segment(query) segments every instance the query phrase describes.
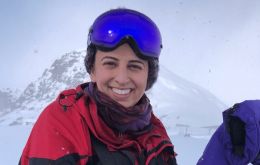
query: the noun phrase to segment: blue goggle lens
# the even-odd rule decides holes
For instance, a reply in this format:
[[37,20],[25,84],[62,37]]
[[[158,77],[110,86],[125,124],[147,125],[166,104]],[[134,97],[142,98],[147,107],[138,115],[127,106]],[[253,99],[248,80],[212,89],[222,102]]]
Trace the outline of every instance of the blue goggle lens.
[[155,23],[149,18],[143,14],[133,10],[125,9],[114,9],[116,10],[111,10],[99,16],[95,21],[92,26],[91,30],[89,34],[89,39],[88,44],[92,44],[96,45],[100,47],[109,48],[113,48],[117,46],[123,39],[127,39],[129,38],[134,41],[136,45],[138,50],[142,55],[152,57],[158,58],[160,54],[162,46],[161,35],[159,30]]

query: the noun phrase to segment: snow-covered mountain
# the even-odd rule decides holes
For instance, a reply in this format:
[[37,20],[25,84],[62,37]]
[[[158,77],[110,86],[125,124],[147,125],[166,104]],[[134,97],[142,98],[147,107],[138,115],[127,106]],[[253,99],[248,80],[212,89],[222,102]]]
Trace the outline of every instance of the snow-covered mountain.
[[20,92],[21,91],[17,90],[14,91],[9,88],[4,88],[6,89],[1,89],[0,92],[0,117],[8,113],[13,109],[14,109],[15,101],[17,100],[17,96],[21,95],[20,94]]
[[0,125],[19,125],[30,124],[34,123],[37,117],[42,110],[46,106],[53,100],[54,100],[58,93],[63,90],[69,88],[73,87],[82,82],[86,81],[88,77],[85,71],[84,66],[84,61],[85,51],[78,52],[76,51],[64,54],[61,58],[54,61],[50,68],[45,70],[42,75],[35,81],[30,83],[27,87],[17,99],[14,104],[14,108],[12,108],[10,113],[4,116],[0,120]]
[[17,100],[18,106],[15,108],[23,110],[28,110],[41,111],[42,107],[55,98],[58,92],[67,88],[73,87],[78,84],[85,81],[87,77],[84,67],[84,62],[83,64],[85,52],[84,51],[80,52],[73,51],[64,55],[59,59],[54,62],[49,69],[46,69],[40,78],[34,82],[30,83],[22,94]]
[[10,109],[10,107],[12,104],[12,99],[13,101],[12,97],[13,98],[11,94],[10,95],[11,90],[8,91],[0,90],[0,107],[1,111],[0,112],[7,111],[7,109]]
[[[155,114],[163,121],[168,129],[173,129],[176,133],[195,134],[201,131],[205,133],[215,128],[221,121],[221,111],[225,109],[225,105],[209,92],[198,86],[182,78],[171,72],[161,64],[160,69],[159,77],[157,82],[151,90],[147,92],[153,106]],[[54,62],[49,69],[46,69],[42,75],[35,81],[29,84],[19,97],[14,102],[5,101],[5,99],[9,100],[9,98],[5,96],[1,97],[1,106],[3,101],[4,102],[3,106],[11,105],[10,106],[8,113],[0,116],[0,125],[22,125],[33,124],[36,120],[39,114],[50,102],[56,98],[59,92],[65,89],[73,87],[81,83],[89,80],[88,74],[86,72],[84,66],[84,57],[86,53],[85,51],[74,51],[65,54]]]

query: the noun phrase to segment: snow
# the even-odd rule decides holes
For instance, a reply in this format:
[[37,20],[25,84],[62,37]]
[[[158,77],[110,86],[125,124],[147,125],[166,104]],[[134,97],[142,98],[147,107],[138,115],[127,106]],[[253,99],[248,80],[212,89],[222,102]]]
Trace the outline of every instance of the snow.
[[[0,164],[3,165],[13,165],[18,164],[20,156],[22,152],[24,146],[30,133],[32,126],[0,126],[0,132],[2,132],[0,135]],[[210,136],[191,137],[187,137],[180,135],[176,135],[176,134],[172,132],[168,132],[174,145],[176,153],[178,154],[177,159],[177,161],[179,165],[185,165],[196,164],[196,163],[200,156],[201,156],[206,144],[207,144],[209,137]]]
[[158,81],[161,81],[163,85],[164,85],[170,89],[175,90],[177,90],[177,88],[174,83],[173,83],[166,79],[162,77],[160,77],[159,76]]
[[18,164],[20,156],[21,153],[26,142],[31,129],[31,126],[0,126],[0,132],[1,130],[0,139],[0,164],[3,165],[13,165]]

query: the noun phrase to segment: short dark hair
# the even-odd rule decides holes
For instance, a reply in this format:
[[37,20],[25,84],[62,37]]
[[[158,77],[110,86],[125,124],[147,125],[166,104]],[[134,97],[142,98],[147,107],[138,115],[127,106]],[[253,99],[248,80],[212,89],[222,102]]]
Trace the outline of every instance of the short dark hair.
[[[135,51],[136,55],[140,58],[145,60],[148,61],[148,76],[146,90],[148,90],[153,86],[156,81],[158,77],[159,67],[159,62],[158,58],[155,58],[141,55],[141,54]],[[91,74],[95,61],[95,56],[98,49],[95,45],[91,44],[89,46],[88,44],[86,55],[84,61],[85,67],[88,73]],[[131,44],[130,45],[131,47]]]

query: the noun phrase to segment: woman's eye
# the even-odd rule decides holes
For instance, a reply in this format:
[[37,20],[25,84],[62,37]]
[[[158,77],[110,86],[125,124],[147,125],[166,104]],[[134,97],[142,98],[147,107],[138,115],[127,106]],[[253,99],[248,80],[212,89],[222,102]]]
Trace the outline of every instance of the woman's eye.
[[104,66],[115,67],[116,65],[116,63],[114,62],[104,62],[103,64]]
[[142,70],[142,67],[138,65],[130,65],[129,68],[135,70]]

